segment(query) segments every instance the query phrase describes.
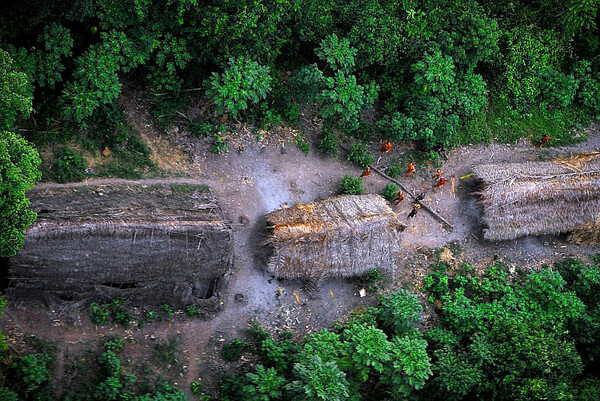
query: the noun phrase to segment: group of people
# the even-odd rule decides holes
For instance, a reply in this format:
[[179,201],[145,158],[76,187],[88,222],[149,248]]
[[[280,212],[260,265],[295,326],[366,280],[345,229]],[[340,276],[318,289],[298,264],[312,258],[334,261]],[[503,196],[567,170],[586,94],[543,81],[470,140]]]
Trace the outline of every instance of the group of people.
[[[431,177],[434,181],[433,188],[439,188],[445,185],[448,181],[444,178],[442,169],[437,169],[436,173]],[[425,194],[424,192],[418,195],[413,203],[411,212],[409,213],[408,218],[412,218],[416,216],[418,211],[422,208],[420,201],[424,200]],[[408,165],[405,174],[406,178],[410,177],[416,170],[415,164],[411,161]],[[389,152],[393,147],[392,143],[388,140],[381,146],[380,152],[385,153]],[[394,202],[396,206],[406,198],[400,189],[395,196]],[[372,166],[367,166],[360,176],[362,178],[369,176],[372,172]]]

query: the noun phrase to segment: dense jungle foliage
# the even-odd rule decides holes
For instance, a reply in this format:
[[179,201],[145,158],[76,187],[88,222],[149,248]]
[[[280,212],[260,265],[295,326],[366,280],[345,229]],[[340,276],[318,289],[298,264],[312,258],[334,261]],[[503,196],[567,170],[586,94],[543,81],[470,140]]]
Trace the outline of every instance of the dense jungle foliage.
[[[219,400],[295,400],[318,401],[353,400],[561,400],[586,401],[600,399],[600,381],[598,377],[598,358],[600,350],[600,269],[597,261],[589,265],[570,259],[536,272],[522,270],[497,263],[482,274],[467,265],[455,269],[443,263],[433,266],[421,295],[428,295],[428,302],[422,303],[417,295],[401,290],[382,296],[378,306],[356,312],[346,322],[310,335],[301,343],[292,342],[290,332],[283,332],[275,338],[254,324],[248,333],[248,341],[235,340],[223,347],[223,357],[239,358],[244,352],[252,363],[243,363],[237,375],[224,377]],[[422,321],[423,304],[427,307],[431,319],[424,327]]]
[[[16,168],[0,169],[0,215],[9,216],[24,203],[20,194],[31,178],[39,178],[30,169],[39,159],[23,145],[19,154],[7,149],[15,140],[8,132],[20,134],[36,146],[51,147],[50,158],[40,166],[45,179],[60,181],[80,180],[92,171],[98,176],[136,177],[155,167],[149,158],[150,150],[125,123],[119,98],[125,88],[142,88],[160,124],[183,123],[196,135],[215,135],[215,153],[227,151],[227,143],[217,133],[224,130],[221,114],[266,128],[283,123],[297,124],[300,107],[309,105],[326,120],[320,149],[327,154],[336,154],[335,141],[343,135],[355,135],[361,139],[416,140],[421,149],[428,151],[493,139],[507,141],[549,133],[554,145],[572,141],[575,133],[600,114],[600,43],[597,0],[548,0],[499,2],[484,0],[403,0],[230,0],[216,1],[194,0],[7,0],[0,5],[0,127],[2,143],[0,157]],[[115,161],[95,170],[88,168],[77,152],[85,149],[112,153]],[[189,99],[204,99],[215,113],[196,120],[182,119]],[[20,241],[17,233],[2,240],[1,255],[9,255],[17,251]],[[27,214],[9,223],[8,232],[17,232],[31,219]]]
[[[289,330],[273,335],[252,321],[242,336],[222,345],[221,356],[231,367],[222,379],[219,394],[208,394],[200,380],[189,383],[191,392],[203,401],[243,401],[430,400],[505,400],[509,401],[550,400],[590,401],[600,399],[599,357],[600,353],[600,259],[600,255],[588,263],[573,259],[566,259],[536,271],[525,270],[498,262],[481,273],[468,265],[452,266],[442,263],[432,265],[422,288],[415,293],[400,289],[381,296],[376,306],[356,311],[330,328],[315,332],[301,341]],[[67,358],[65,368],[75,380],[61,399],[68,401],[121,400],[185,400],[184,393],[159,378],[148,376],[122,357],[129,340],[109,339],[100,351]],[[9,353],[5,342],[0,341],[0,398],[8,400],[26,399],[37,400],[57,399],[51,385],[52,370],[56,363],[56,347],[32,337],[29,341],[32,352],[22,356]],[[156,363],[181,364],[176,338],[155,346]],[[365,285],[380,286],[382,277],[376,269],[365,278]]]
[[[422,0],[59,0],[7,0],[0,3],[0,257],[16,254],[23,241],[22,231],[35,219],[24,193],[41,177],[62,182],[82,179],[90,173],[81,151],[111,151],[115,161],[94,172],[101,176],[136,177],[155,167],[149,158],[150,150],[125,121],[120,96],[135,88],[143,91],[159,125],[185,124],[193,134],[215,136],[215,153],[227,151],[227,144],[219,134],[228,118],[267,128],[284,123],[297,125],[301,108],[308,105],[324,119],[320,151],[336,156],[338,139],[349,134],[363,141],[385,139],[394,141],[413,140],[426,152],[477,142],[506,141],[549,134],[557,145],[583,138],[578,133],[600,114],[600,42],[598,0]],[[344,399],[419,400],[589,400],[600,399],[597,356],[600,351],[600,268],[575,261],[567,261],[532,274],[496,265],[481,276],[465,267],[458,272],[441,263],[426,280],[427,305],[405,290],[383,296],[379,305],[297,344],[287,332],[276,339],[255,325],[246,341],[233,342],[222,352],[225,359],[234,360],[244,353],[257,364],[243,364],[238,376],[225,379],[219,400],[340,400]],[[65,400],[180,400],[185,396],[167,384],[142,385],[120,365],[121,342],[108,342],[86,387],[65,394]],[[2,360],[0,399],[52,399],[51,371],[54,360],[52,347],[42,347],[23,357],[11,354],[5,341],[0,341]],[[195,120],[181,117],[188,103],[199,99],[214,112]],[[424,327],[420,321],[423,305],[435,312],[438,319]],[[350,155],[361,165],[369,162],[359,143]],[[359,192],[362,188],[349,179],[341,183],[341,191]],[[52,156],[42,164],[37,150],[45,147]],[[192,382],[192,392],[202,394],[202,385]]]

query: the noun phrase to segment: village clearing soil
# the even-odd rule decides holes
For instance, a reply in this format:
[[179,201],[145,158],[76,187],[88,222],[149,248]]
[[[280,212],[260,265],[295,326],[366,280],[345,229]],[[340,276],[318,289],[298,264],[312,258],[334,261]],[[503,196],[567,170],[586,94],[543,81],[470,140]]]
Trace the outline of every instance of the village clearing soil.
[[[154,322],[143,327],[93,326],[85,311],[74,317],[63,310],[44,310],[22,304],[11,305],[0,322],[15,348],[19,349],[27,336],[33,335],[58,343],[60,350],[54,386],[60,392],[69,386],[68,359],[101,343],[103,336],[116,335],[131,339],[126,356],[133,366],[151,362],[152,351],[158,342],[174,338],[178,341],[181,352],[174,365],[155,368],[164,377],[169,377],[192,398],[188,384],[199,379],[206,389],[214,389],[229,365],[220,358],[219,353],[222,343],[241,336],[240,330],[247,327],[247,320],[254,319],[271,331],[291,329],[301,336],[329,325],[352,310],[374,302],[376,293],[361,297],[359,280],[330,279],[312,295],[302,290],[302,283],[276,280],[264,271],[264,251],[257,246],[263,235],[265,214],[281,206],[321,199],[337,194],[339,179],[345,175],[359,176],[361,169],[342,158],[338,160],[320,155],[314,148],[307,154],[299,150],[291,139],[298,133],[292,131],[280,136],[265,133],[261,141],[247,131],[230,138],[229,153],[218,155],[211,153],[211,139],[195,139],[181,132],[164,135],[160,142],[156,140],[157,133],[145,111],[138,107],[127,111],[130,117],[138,120],[135,125],[147,141],[167,146],[157,157],[168,160],[173,151],[178,157],[172,173],[179,177],[186,171],[188,178],[144,179],[143,184],[192,183],[209,185],[219,197],[221,207],[232,223],[235,234],[235,266],[222,293],[222,309],[211,319],[187,319],[181,313],[169,322]],[[533,268],[566,256],[583,257],[599,253],[598,246],[581,247],[566,243],[562,237],[530,237],[512,241],[492,243],[483,240],[479,220],[479,211],[471,192],[475,189],[472,178],[461,179],[477,163],[537,160],[578,152],[600,150],[600,131],[593,127],[586,142],[567,148],[534,149],[528,140],[510,145],[491,144],[458,148],[450,152],[440,166],[449,182],[444,188],[433,188],[431,177],[438,165],[417,163],[417,171],[412,177],[400,180],[415,193],[425,192],[425,202],[455,226],[451,233],[425,211],[420,211],[414,219],[407,220],[411,205],[408,197],[395,209],[407,227],[403,233],[398,268],[389,274],[385,289],[399,288],[418,289],[429,262],[438,260],[436,251],[445,248],[441,257],[451,263],[468,261],[477,268],[485,268],[498,258],[508,263]],[[406,149],[395,148],[385,155],[378,154],[379,144],[372,144],[372,150],[379,158],[377,166],[385,167],[397,158],[401,159]],[[363,180],[367,193],[379,193],[388,182],[374,172]],[[124,180],[109,179],[83,182],[69,185],[99,187],[105,184],[128,183]],[[303,121],[308,143],[317,142],[311,121]],[[182,154],[188,154],[187,166],[183,163]],[[451,178],[455,179],[455,192],[451,191]]]

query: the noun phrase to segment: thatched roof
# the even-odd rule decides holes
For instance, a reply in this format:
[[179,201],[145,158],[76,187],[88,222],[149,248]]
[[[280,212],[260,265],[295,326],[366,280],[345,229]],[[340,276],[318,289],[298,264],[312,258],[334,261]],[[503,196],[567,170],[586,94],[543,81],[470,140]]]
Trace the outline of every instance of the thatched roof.
[[223,218],[214,195],[204,186],[188,186],[184,188],[157,185],[152,187],[132,186],[116,186],[65,188],[34,191],[30,194],[32,208],[38,212],[38,219],[26,232],[25,244],[18,254],[11,259],[9,296],[13,299],[34,297],[52,301],[94,300],[100,298],[124,297],[137,304],[156,305],[167,303],[180,306],[191,305],[212,307],[217,302],[222,277],[232,264],[232,229]]
[[278,277],[292,279],[319,278],[333,276],[347,277],[362,274],[371,269],[378,268],[390,269],[394,267],[399,249],[400,232],[404,229],[385,200],[377,195],[345,195],[306,204],[298,204],[294,206],[277,210],[265,216],[271,233],[264,243],[272,247],[273,252],[268,262],[268,270]]
[[543,162],[510,163],[500,164],[485,164],[474,167],[474,174],[482,181],[483,187],[478,193],[483,210],[484,238],[491,240],[511,240],[522,236],[564,233],[579,229],[585,225],[596,221],[600,215],[600,152],[594,152]]

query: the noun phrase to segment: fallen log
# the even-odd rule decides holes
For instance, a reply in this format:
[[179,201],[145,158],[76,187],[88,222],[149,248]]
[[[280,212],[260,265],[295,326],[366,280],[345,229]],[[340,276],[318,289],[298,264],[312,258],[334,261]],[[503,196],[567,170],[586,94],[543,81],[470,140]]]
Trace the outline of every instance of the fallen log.
[[371,165],[371,169],[379,174],[385,178],[393,182],[399,186],[401,190],[408,194],[414,201],[419,203],[423,209],[427,211],[449,228],[451,232],[455,228],[443,217],[433,210],[428,206],[421,200],[419,201],[416,196],[403,186],[403,184],[397,180],[389,176],[379,169]]
[[[369,165],[370,168],[385,178],[397,184],[400,188],[403,191],[411,197],[414,201],[419,203],[423,209],[427,211],[446,226],[451,232],[455,228],[444,218],[436,212],[434,211],[421,200],[417,200],[417,197],[407,189],[406,189],[402,183],[386,174],[381,170],[377,168],[373,165]],[[349,153],[349,149],[345,146],[339,142],[340,147]]]

